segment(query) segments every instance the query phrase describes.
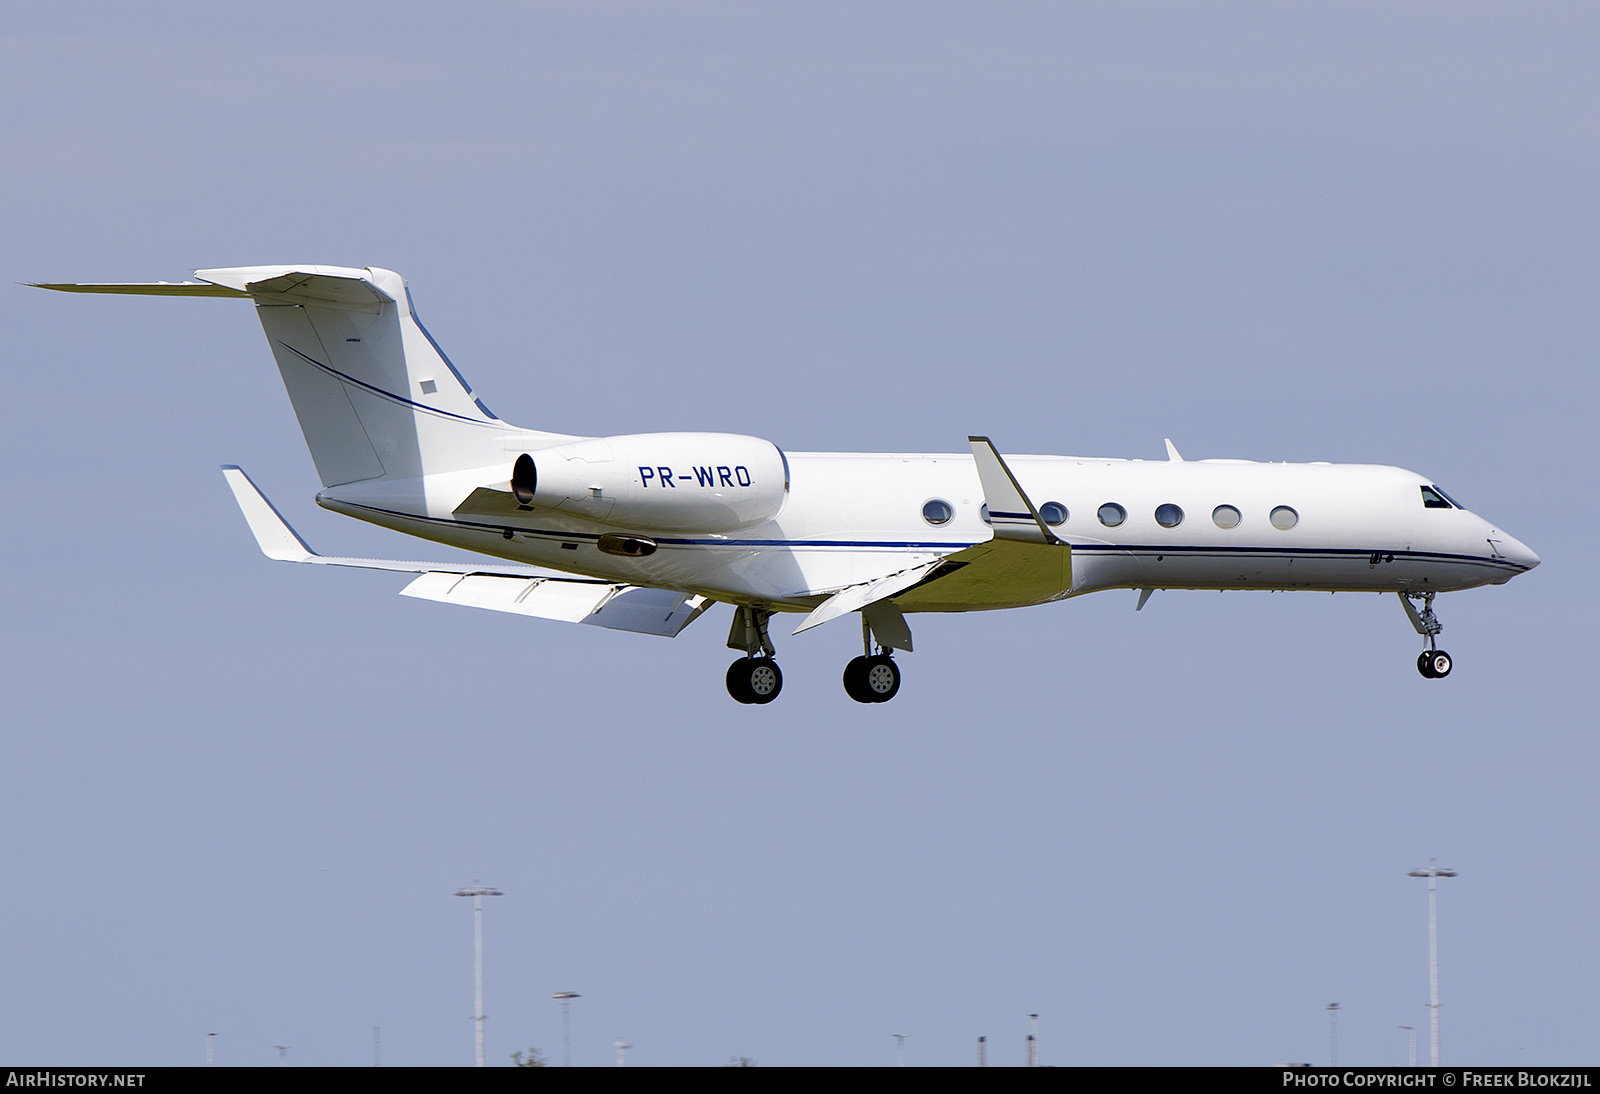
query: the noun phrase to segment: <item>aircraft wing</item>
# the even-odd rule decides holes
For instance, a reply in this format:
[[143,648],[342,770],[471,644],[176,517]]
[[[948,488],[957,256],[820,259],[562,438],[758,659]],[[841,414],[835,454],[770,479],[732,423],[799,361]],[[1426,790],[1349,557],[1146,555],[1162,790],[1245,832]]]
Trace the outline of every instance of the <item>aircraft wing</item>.
[[800,633],[849,612],[862,611],[875,631],[895,638],[886,644],[910,650],[910,635],[903,618],[904,611],[960,611],[1039,604],[1067,596],[1071,585],[1071,547],[1054,535],[990,439],[974,435],[969,439],[983,491],[993,538],[934,561],[840,590],[813,610],[793,633]]
[[1071,548],[997,538],[945,556],[938,568],[919,584],[895,597],[895,602],[904,612],[952,612],[980,610],[989,606],[1020,607],[1061,599],[1069,593],[1071,585]]
[[305,543],[240,467],[224,466],[223,473],[264,555],[275,560],[419,574],[400,595],[454,604],[669,637],[673,637],[714,603],[705,597],[663,589],[610,582],[530,565],[510,564],[443,563],[330,556],[319,555]]

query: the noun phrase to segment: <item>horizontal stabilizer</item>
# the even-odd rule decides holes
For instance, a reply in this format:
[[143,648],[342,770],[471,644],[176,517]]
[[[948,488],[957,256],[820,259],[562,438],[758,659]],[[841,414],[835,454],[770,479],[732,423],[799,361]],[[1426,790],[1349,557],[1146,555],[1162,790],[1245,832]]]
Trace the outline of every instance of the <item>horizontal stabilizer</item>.
[[156,283],[29,283],[31,287],[67,292],[139,295],[222,297],[247,298],[251,294],[227,286],[200,282]]
[[[375,313],[386,303],[392,303],[394,298],[374,285],[359,271],[336,275],[298,271],[291,271],[277,276],[247,282],[244,289],[261,305],[308,305],[350,310],[363,310]],[[197,277],[204,277],[208,274],[223,275],[232,271],[197,271]]]
[[[873,603],[895,595],[917,584],[943,563],[937,560],[869,582],[848,587],[836,593],[812,611],[793,633],[798,634],[838,617],[861,609]],[[909,642],[904,648],[909,649]]]
[[1061,542],[1049,529],[988,437],[969,437],[977,471],[984,491],[989,520],[995,539],[1056,545]]
[[35,287],[67,292],[140,295],[254,298],[258,304],[305,305],[377,312],[383,304],[394,302],[394,297],[374,284],[367,270],[330,266],[309,265],[226,268],[195,271],[196,281],[140,283],[30,283]]

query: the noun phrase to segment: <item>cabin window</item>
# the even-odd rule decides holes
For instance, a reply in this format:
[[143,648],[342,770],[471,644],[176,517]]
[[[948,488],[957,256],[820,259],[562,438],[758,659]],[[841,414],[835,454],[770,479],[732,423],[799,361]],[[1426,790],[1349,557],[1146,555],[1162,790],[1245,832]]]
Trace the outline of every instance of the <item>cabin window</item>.
[[1126,518],[1126,512],[1121,505],[1114,503],[1104,503],[1097,511],[1098,518],[1102,524],[1108,527],[1116,527],[1122,524]]
[[1048,526],[1058,526],[1066,522],[1069,516],[1069,510],[1059,502],[1050,501],[1043,504],[1039,509],[1039,515]]
[[1428,486],[1421,486],[1424,507],[1432,509],[1449,509],[1454,507],[1436,488]]
[[932,499],[924,503],[922,510],[922,516],[930,524],[936,526],[946,524],[953,518],[954,512],[952,505],[941,499]]
[[1155,511],[1155,518],[1158,524],[1164,528],[1173,528],[1181,524],[1184,518],[1184,512],[1178,505],[1167,503],[1158,507]]
[[1270,512],[1270,521],[1274,527],[1285,531],[1294,528],[1298,522],[1298,512],[1289,506],[1277,506]]
[[1238,526],[1242,518],[1240,512],[1235,506],[1224,504],[1216,507],[1213,512],[1213,521],[1219,528],[1230,530]]

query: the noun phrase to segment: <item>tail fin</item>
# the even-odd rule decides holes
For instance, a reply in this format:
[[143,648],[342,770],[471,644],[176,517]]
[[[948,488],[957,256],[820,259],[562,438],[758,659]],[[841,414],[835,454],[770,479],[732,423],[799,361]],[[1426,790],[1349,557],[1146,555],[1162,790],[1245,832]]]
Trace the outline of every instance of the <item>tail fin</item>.
[[38,286],[65,291],[155,295],[252,297],[323,486],[330,487],[358,481],[406,479],[506,462],[504,435],[511,430],[480,401],[415,316],[403,277],[385,269],[302,265],[197,270],[195,282],[140,284],[48,284]]
[[507,429],[480,401],[415,317],[403,278],[390,270],[316,266],[197,270],[197,279],[247,292],[252,298],[324,487],[375,479],[409,479],[436,472],[459,470],[503,461],[499,435]]

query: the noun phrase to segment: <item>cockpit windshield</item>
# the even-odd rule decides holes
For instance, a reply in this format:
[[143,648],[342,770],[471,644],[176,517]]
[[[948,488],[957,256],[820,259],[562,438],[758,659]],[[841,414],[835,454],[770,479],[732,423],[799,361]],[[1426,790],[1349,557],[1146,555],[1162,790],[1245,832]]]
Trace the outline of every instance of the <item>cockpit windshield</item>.
[[1428,508],[1447,509],[1453,508],[1464,509],[1462,506],[1436,485],[1421,487],[1424,507]]

